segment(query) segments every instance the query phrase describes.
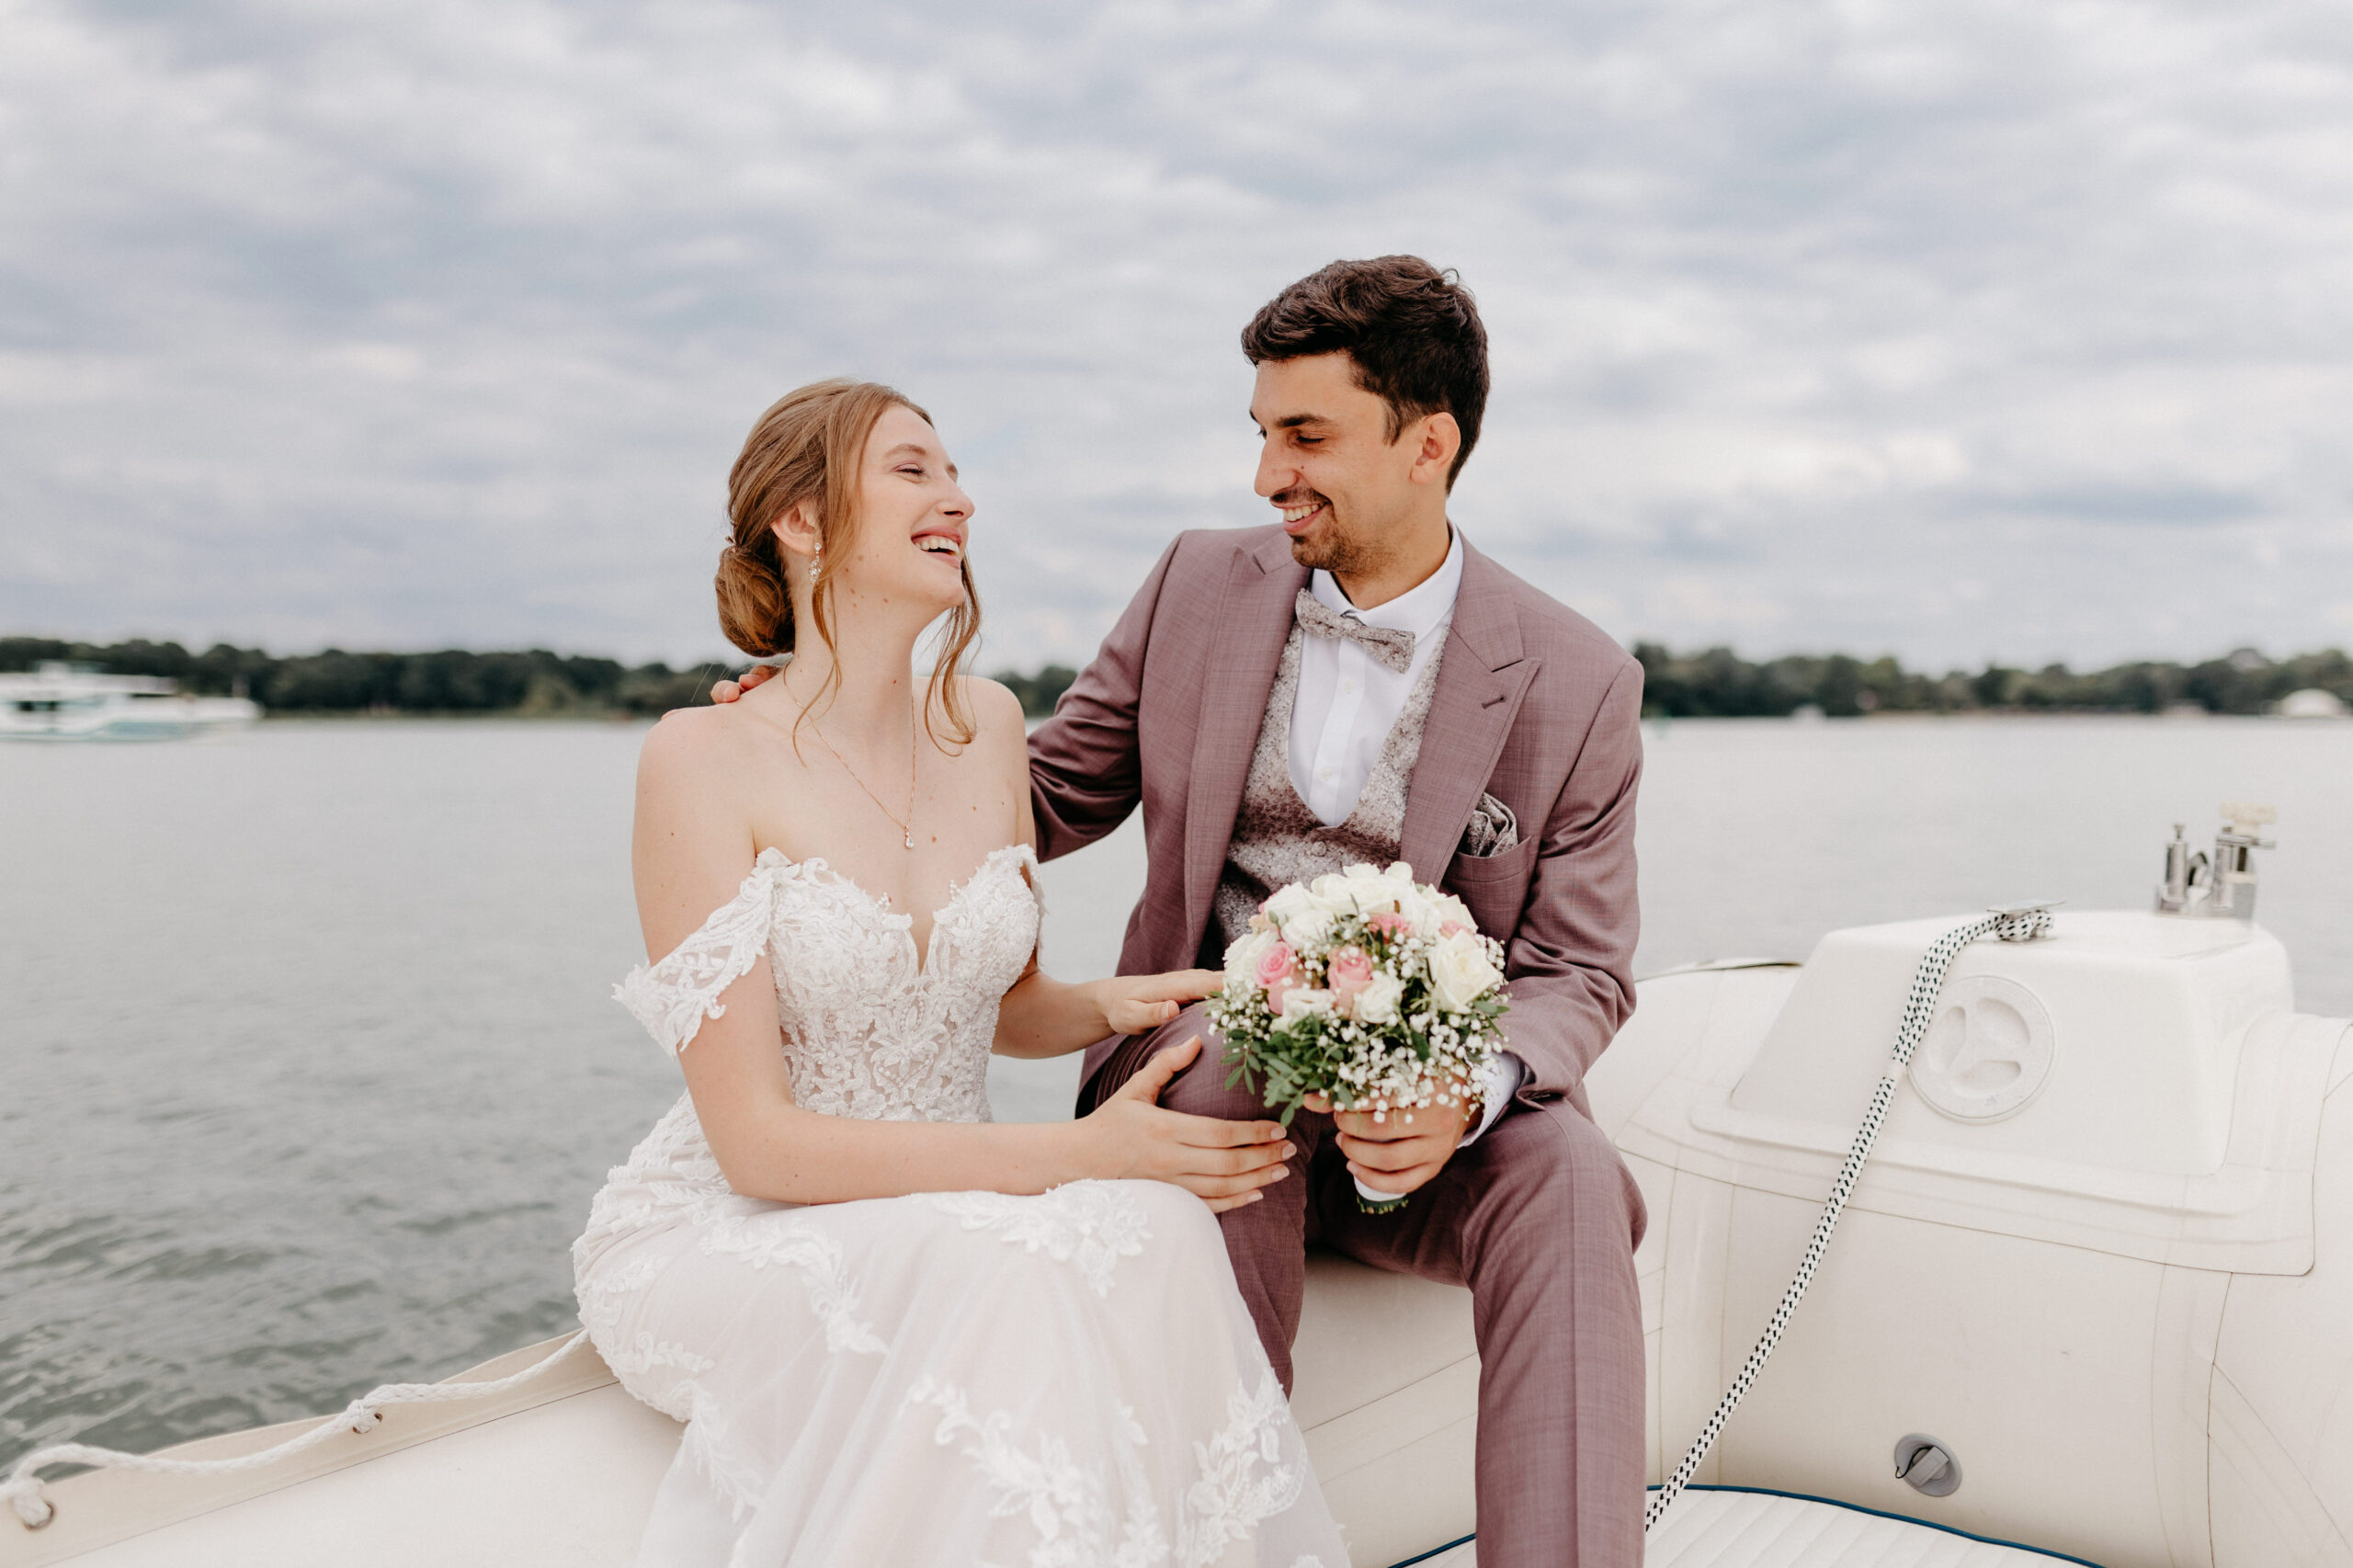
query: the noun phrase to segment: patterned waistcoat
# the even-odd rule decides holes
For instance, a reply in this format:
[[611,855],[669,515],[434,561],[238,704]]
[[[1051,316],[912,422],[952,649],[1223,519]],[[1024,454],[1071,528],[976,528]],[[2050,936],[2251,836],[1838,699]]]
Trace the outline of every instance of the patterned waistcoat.
[[[1216,927],[1228,944],[1240,934],[1261,902],[1277,888],[1358,863],[1385,867],[1395,859],[1401,840],[1410,778],[1419,751],[1444,649],[1432,656],[1413,685],[1349,817],[1337,825],[1325,825],[1302,800],[1290,774],[1290,734],[1296,705],[1304,631],[1295,624],[1284,649],[1256,742],[1244,795],[1214,902]],[[1222,960],[1222,949],[1203,958],[1213,966]]]

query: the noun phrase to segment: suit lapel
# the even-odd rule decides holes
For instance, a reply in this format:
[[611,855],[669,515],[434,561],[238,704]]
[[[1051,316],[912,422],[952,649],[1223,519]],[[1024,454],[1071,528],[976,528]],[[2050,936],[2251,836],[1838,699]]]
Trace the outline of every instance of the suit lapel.
[[1227,856],[1252,757],[1293,616],[1292,604],[1310,574],[1291,560],[1287,540],[1279,536],[1254,549],[1236,548],[1211,630],[1186,811],[1185,903],[1188,929],[1195,950],[1206,931],[1215,891]]
[[1418,756],[1409,784],[1399,852],[1419,881],[1437,885],[1447,874],[1456,845],[1492,772],[1538,664],[1524,657],[1510,579],[1465,540],[1461,581]]

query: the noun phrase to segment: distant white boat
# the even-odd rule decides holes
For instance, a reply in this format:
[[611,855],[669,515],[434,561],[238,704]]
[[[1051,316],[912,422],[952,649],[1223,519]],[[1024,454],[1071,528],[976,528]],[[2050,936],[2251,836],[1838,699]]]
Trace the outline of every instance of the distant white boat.
[[2351,711],[2347,703],[2334,693],[2324,688],[2311,687],[2290,692],[2276,705],[2277,713],[2284,717],[2304,719],[2346,718]]
[[242,697],[203,698],[179,694],[176,682],[164,677],[108,676],[87,666],[46,661],[30,673],[0,674],[0,739],[130,741],[178,739],[248,726],[261,716],[260,706]]

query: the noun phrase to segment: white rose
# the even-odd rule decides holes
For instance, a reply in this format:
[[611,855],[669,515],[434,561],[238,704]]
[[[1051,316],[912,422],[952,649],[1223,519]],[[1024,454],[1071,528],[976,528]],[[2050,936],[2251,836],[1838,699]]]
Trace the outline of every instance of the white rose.
[[1504,978],[1489,958],[1483,941],[1470,931],[1461,931],[1438,942],[1429,954],[1430,983],[1433,997],[1444,1011],[1460,1011]]
[[1279,926],[1311,909],[1320,906],[1307,887],[1293,882],[1277,890],[1265,901],[1263,911],[1268,919]]
[[1415,884],[1408,879],[1403,881],[1376,867],[1349,867],[1344,875],[1348,885],[1348,896],[1362,912],[1387,908],[1398,901],[1398,892]]
[[1259,960],[1279,938],[1274,930],[1263,928],[1247,932],[1228,948],[1223,972],[1228,987],[1255,988]]
[[1376,972],[1373,978],[1356,997],[1352,1012],[1353,1018],[1367,1024],[1384,1025],[1395,1022],[1404,988],[1402,982],[1384,970]]
[[1350,875],[1328,873],[1315,878],[1310,885],[1311,897],[1335,920],[1358,915],[1374,906],[1362,884]]
[[1430,900],[1432,911],[1440,926],[1450,920],[1460,925],[1467,930],[1476,930],[1476,919],[1462,902],[1452,894],[1438,892]]
[[1293,950],[1303,957],[1316,951],[1329,938],[1334,918],[1327,905],[1304,886],[1290,883],[1268,897],[1264,911]]
[[1332,1017],[1334,1013],[1332,994],[1328,990],[1306,987],[1294,987],[1286,992],[1280,1021],[1285,1024],[1293,1023],[1310,1016]]
[[1358,865],[1348,868],[1347,875],[1359,909],[1369,911],[1392,909],[1415,894],[1409,869],[1401,862],[1384,872],[1370,865]]
[[1400,915],[1408,922],[1415,935],[1435,940],[1444,916],[1429,896],[1417,887],[1409,884],[1401,891],[1397,898]]
[[1330,911],[1320,908],[1314,908],[1301,913],[1285,921],[1281,927],[1282,937],[1302,959],[1319,954],[1331,939],[1335,923]]

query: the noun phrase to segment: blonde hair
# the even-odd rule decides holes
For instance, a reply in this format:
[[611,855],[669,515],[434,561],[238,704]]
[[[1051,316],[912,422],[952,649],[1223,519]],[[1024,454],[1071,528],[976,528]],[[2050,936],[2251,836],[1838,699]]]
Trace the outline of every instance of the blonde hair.
[[[773,403],[756,421],[730,473],[728,508],[733,540],[722,550],[714,583],[722,631],[733,645],[756,658],[795,652],[800,637],[783,550],[773,527],[793,506],[809,503],[822,556],[811,589],[810,619],[817,638],[832,650],[834,581],[858,526],[859,468],[868,440],[882,415],[895,405],[932,423],[928,413],[898,392],[881,384],[838,378],[801,386]],[[969,744],[977,731],[956,676],[979,636],[980,608],[968,559],[961,566],[966,598],[949,616],[925,702],[925,725],[930,732],[935,704],[945,714],[956,744]],[[826,695],[841,683],[836,663]]]

